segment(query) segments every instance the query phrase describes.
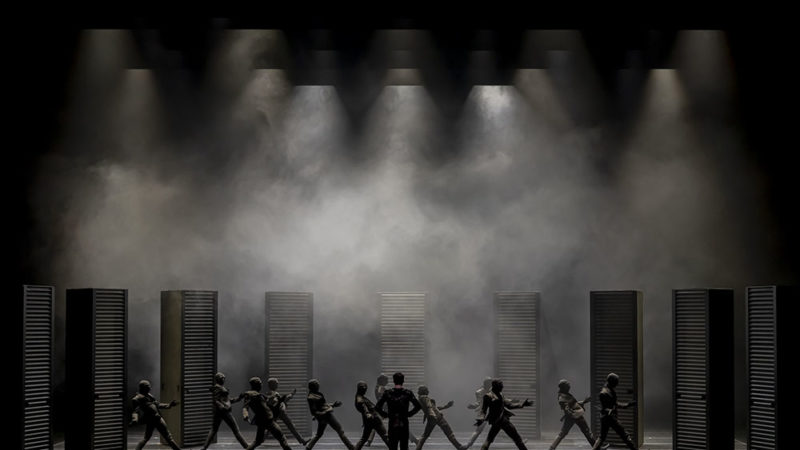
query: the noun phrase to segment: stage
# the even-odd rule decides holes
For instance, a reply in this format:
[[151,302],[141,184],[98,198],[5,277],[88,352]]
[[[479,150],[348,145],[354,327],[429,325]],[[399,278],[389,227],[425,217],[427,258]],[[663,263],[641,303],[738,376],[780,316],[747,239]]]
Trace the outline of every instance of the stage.
[[[645,443],[639,450],[673,450],[671,433],[666,432],[645,433]],[[561,450],[589,449],[590,447],[577,430],[567,436],[557,448]],[[338,450],[343,449],[341,442],[333,432],[326,431],[326,435],[313,447],[318,450]],[[230,432],[225,432],[221,430],[216,444],[212,444],[211,449],[237,449],[241,448]],[[434,432],[433,436],[427,440],[424,448],[431,450],[448,450],[452,448],[451,444],[440,434]],[[557,432],[542,433],[543,439],[535,441],[529,440],[526,444],[529,450],[537,450],[548,449]],[[128,449],[134,449],[144,430],[140,427],[129,430],[128,439]],[[516,447],[508,440],[501,437],[490,447],[498,449],[512,449]],[[243,436],[250,442],[254,436],[256,430],[243,427]],[[158,438],[154,437],[145,448],[169,448],[158,444]],[[258,448],[281,448],[272,440],[268,440]],[[457,432],[456,435],[460,442],[466,442],[471,434]],[[375,440],[371,447],[363,447],[367,449],[385,449],[384,445]],[[733,449],[740,450],[746,449],[746,443],[737,440]],[[347,435],[355,445],[358,434],[349,430]],[[294,449],[298,450],[302,448],[296,441],[289,440],[289,445]],[[60,442],[55,445],[55,450],[64,449],[64,443]],[[478,441],[471,449],[480,450],[480,437]],[[409,448],[413,450],[415,446],[411,443]],[[186,449],[195,449],[200,447],[186,447]]]

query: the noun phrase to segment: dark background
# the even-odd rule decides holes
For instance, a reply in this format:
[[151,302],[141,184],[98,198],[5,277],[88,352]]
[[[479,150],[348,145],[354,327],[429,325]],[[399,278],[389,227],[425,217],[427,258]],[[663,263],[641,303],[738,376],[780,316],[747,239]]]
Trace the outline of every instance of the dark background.
[[[353,136],[369,132],[369,113],[380,90],[365,82],[365,61],[371,61],[371,39],[382,29],[425,29],[438,52],[435,67],[426,73],[426,87],[444,121],[444,134],[452,133],[473,84],[503,85],[512,83],[526,29],[574,29],[580,32],[602,92],[615,99],[621,96],[615,85],[620,69],[671,68],[671,55],[680,29],[716,29],[724,31],[736,84],[732,103],[725,103],[746,169],[732,169],[731,175],[756,174],[763,194],[737,203],[742,193],[734,189],[727,190],[725,220],[749,223],[741,241],[725,240],[719,246],[741,245],[737,266],[719,268],[730,276],[685,277],[686,283],[720,283],[737,289],[737,306],[741,315],[743,285],[798,282],[797,153],[795,142],[796,81],[788,67],[795,52],[793,31],[771,12],[658,8],[650,11],[516,10],[499,6],[495,11],[474,10],[461,6],[433,14],[423,10],[378,12],[279,8],[262,14],[222,13],[215,19],[194,15],[116,14],[97,12],[40,11],[11,15],[4,32],[7,85],[6,192],[12,193],[5,203],[11,278],[16,283],[55,284],[63,312],[63,289],[86,278],[66,276],[61,263],[47,257],[69,250],[70,226],[43,227],[41,208],[59,209],[58,203],[42,202],[41,160],[57,146],[70,119],[70,93],[82,28],[132,29],[142,56],[132,65],[164,71],[180,69],[190,92],[199,92],[221,29],[281,28],[290,46],[280,61],[293,85],[335,84]],[[453,300],[463,295],[490,294],[497,285],[540,289],[511,276],[495,275],[495,283],[472,290],[434,293],[435,324],[448,341],[441,348],[452,349],[469,336],[480,301],[467,302],[464,309]],[[562,320],[571,308],[551,307],[543,360],[551,369],[544,374],[543,395],[566,372],[579,383],[588,379],[588,363],[575,363],[568,369],[555,363],[570,335],[559,328],[588,326],[588,319]],[[237,336],[238,312],[258,313],[258,302],[221,312],[223,352],[245,366],[228,370],[242,380],[260,367],[261,344]],[[362,352],[374,360],[378,355],[373,345],[358,349],[365,335],[344,335],[342,349],[327,347],[324,339],[337,336],[337,326],[359,324],[355,318],[330,320],[316,320],[322,342],[316,344],[316,368],[333,371],[343,351]],[[470,380],[453,379],[453,370],[438,369],[444,378],[431,383],[460,404],[470,400],[468,393],[491,365],[482,342],[475,353],[460,356],[479,361]],[[631,123],[637,108],[609,107],[587,112],[579,103],[570,112],[576,124],[589,129],[596,123]],[[153,330],[157,325],[157,292],[132,293],[131,317]],[[346,400],[357,377],[373,382],[374,364],[364,363],[365,371],[346,370],[340,375],[327,375],[335,397]],[[137,362],[157,361],[157,340],[144,337],[141,346],[132,349],[130,380],[158,376],[136,367]],[[660,392],[646,413],[647,428],[668,429],[671,403]],[[593,160],[599,173],[613,173],[619,150],[613,138],[599,146]],[[307,54],[319,46],[339,52],[333,70],[323,70]],[[561,296],[588,298],[581,283],[566,276],[558,280],[566,286]],[[495,59],[475,72],[469,56],[472,50],[493,50]],[[403,280],[382,284],[365,275],[362,291],[406,288]],[[441,192],[428,186],[441,204],[457,204],[469,191]],[[460,158],[443,148],[433,151],[434,164]],[[192,126],[179,120],[172,124],[179,133],[192,134]],[[743,385],[743,360],[739,357],[736,374],[739,394]],[[669,368],[669,355],[651,355],[660,368]],[[569,267],[580,262],[562,262],[554,271],[581,274]],[[455,409],[451,423],[465,423],[469,414]],[[668,311],[667,290],[653,311]],[[646,386],[670,381],[657,375],[645,379]],[[251,319],[243,321],[257,337],[260,325]],[[168,54],[147,51],[153,39]],[[760,206],[760,219],[750,219],[753,205]],[[555,429],[556,411],[543,426]],[[56,374],[57,395],[64,390],[63,380]],[[740,401],[736,416],[741,430],[743,415]],[[343,421],[353,429],[356,420],[348,416]],[[353,160],[370,157],[354,151]],[[212,161],[226,161],[224,156],[212,155]],[[668,329],[669,316],[658,315],[663,321]],[[729,168],[726,161],[720,160],[721,171]],[[238,306],[251,300],[232,299]],[[706,118],[718,112],[700,111]],[[375,338],[374,330],[368,331],[365,338]],[[639,56],[631,63],[631,49]],[[183,109],[192,103],[177,101]]]

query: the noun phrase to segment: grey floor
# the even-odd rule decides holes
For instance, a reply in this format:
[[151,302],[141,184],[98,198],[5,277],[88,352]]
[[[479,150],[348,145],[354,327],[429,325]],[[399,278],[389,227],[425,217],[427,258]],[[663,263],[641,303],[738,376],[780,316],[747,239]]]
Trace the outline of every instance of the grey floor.
[[[658,449],[663,450],[672,449],[672,438],[669,432],[654,432],[645,435],[645,440],[641,450],[652,449]],[[566,450],[589,449],[590,447],[576,429],[575,432],[565,438],[559,446],[558,450]],[[345,450],[343,446],[333,431],[329,430],[313,449],[318,450]],[[211,449],[227,450],[241,448],[229,431],[220,430],[216,444],[212,444]],[[449,442],[442,436],[434,433],[425,444],[425,449],[436,450],[449,450],[453,448]],[[555,437],[556,431],[542,434],[542,439],[537,441],[529,440],[525,445],[531,450],[549,449],[550,444]],[[128,449],[134,449],[144,430],[135,428],[129,431],[128,444]],[[516,448],[511,441],[499,438],[490,448],[507,450]],[[154,436],[145,448],[161,449],[168,448],[159,444],[158,438]],[[364,447],[364,449],[386,450],[385,446],[377,438],[372,447]],[[274,440],[268,440],[258,448],[280,448]],[[462,442],[467,442],[470,432],[456,433],[457,438]],[[244,428],[243,433],[245,438],[249,441],[254,437],[255,432]],[[346,433],[354,444],[360,434],[354,431]],[[289,445],[295,450],[303,449],[296,441],[289,439]],[[743,442],[736,441],[735,450],[743,450],[747,447]],[[479,450],[483,435],[471,450]],[[55,449],[63,449],[65,445],[61,442],[55,445]],[[186,447],[186,449],[198,449],[200,446]],[[414,449],[414,445],[410,443],[410,450]]]

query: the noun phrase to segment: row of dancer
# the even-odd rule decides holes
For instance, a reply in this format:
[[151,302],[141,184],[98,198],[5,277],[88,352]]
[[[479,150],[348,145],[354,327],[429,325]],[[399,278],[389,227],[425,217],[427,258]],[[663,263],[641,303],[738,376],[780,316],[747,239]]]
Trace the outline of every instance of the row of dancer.
[[[306,450],[311,450],[329,425],[335,430],[348,450],[361,450],[364,445],[369,445],[377,433],[391,450],[407,450],[409,438],[416,443],[416,450],[420,450],[437,425],[457,450],[465,450],[472,446],[487,424],[492,425],[480,450],[487,450],[501,429],[509,436],[520,450],[527,450],[525,443],[510,420],[514,414],[509,410],[533,405],[531,401],[510,400],[503,397],[503,381],[486,377],[483,384],[476,392],[476,402],[468,404],[468,408],[477,410],[476,428],[466,445],[460,444],[441,411],[452,406],[453,401],[438,407],[425,385],[418,387],[418,400],[411,391],[403,387],[404,377],[400,372],[393,374],[394,388],[386,389],[388,377],[380,376],[375,391],[378,402],[374,405],[367,397],[368,384],[361,380],[357,385],[354,405],[362,417],[363,433],[355,446],[350,442],[333,413],[334,408],[341,406],[341,402],[328,403],[320,391],[318,380],[309,380],[307,400],[311,414],[318,423],[316,434],[308,441],[300,435],[286,412],[286,404],[296,394],[296,389],[284,396],[278,392],[278,379],[268,379],[269,392],[261,394],[262,382],[257,376],[249,380],[251,389],[232,400],[225,385],[225,376],[221,372],[215,375],[212,390],[214,402],[214,416],[212,426],[203,449],[207,449],[223,421],[228,425],[243,448],[252,449],[263,443],[267,430],[272,434],[284,450],[291,450],[277,422],[281,420]],[[616,418],[616,408],[632,406],[635,402],[623,405],[617,403],[614,388],[618,382],[618,376],[610,373],[607,382],[600,395],[602,405],[601,436],[595,440],[583,416],[583,406],[589,399],[579,402],[571,395],[569,381],[560,381],[558,400],[564,414],[562,429],[550,449],[554,449],[576,423],[594,448],[600,448],[605,441],[609,427],[617,432],[629,448],[635,448]],[[139,393],[133,398],[134,410],[132,424],[143,422],[146,426],[145,435],[135,449],[141,450],[157,429],[162,436],[162,440],[174,450],[179,450],[158,411],[175,406],[178,402],[160,403],[150,394],[150,383],[144,379],[139,385]],[[248,445],[240,432],[231,412],[232,404],[243,400],[243,419],[257,427],[255,440]],[[422,410],[425,430],[417,440],[409,431],[408,418]],[[383,423],[383,419],[388,419],[388,431]]]

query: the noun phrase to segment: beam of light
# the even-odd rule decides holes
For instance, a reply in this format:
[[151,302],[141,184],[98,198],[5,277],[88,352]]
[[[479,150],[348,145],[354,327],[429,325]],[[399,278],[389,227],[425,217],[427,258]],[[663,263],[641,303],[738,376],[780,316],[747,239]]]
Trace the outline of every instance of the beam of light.
[[279,123],[286,103],[291,93],[292,86],[288,79],[284,70],[278,69],[255,69],[248,72],[249,78],[243,86],[236,103],[233,107],[233,119],[241,123],[246,123],[250,122],[255,126],[259,127],[263,132],[268,132]]
[[60,147],[67,151],[85,152],[96,147],[108,147],[97,137],[107,135],[100,132],[113,117],[113,111],[117,109],[116,101],[127,80],[125,74],[126,68],[139,66],[139,56],[131,33],[126,30],[85,30],[81,33],[70,78],[66,102],[66,111]]
[[366,62],[376,71],[386,71],[382,81],[382,85],[423,85],[423,69],[429,68],[436,58],[433,57],[434,53],[431,39],[428,31],[408,29],[409,30],[377,30],[372,38]]
[[419,55],[414,53],[413,51],[405,50],[392,50],[388,55],[386,66],[390,68],[415,68],[421,66],[417,60]]
[[[719,189],[715,182],[716,163],[709,158],[705,148],[698,140],[691,123],[692,117],[686,92],[675,69],[655,69],[650,71],[643,95],[643,101],[638,118],[627,141],[624,145],[625,153],[618,168],[620,187],[633,216],[646,229],[659,235],[657,242],[637,242],[650,237],[634,232],[630,237],[632,246],[640,245],[661,248],[667,255],[675,252],[670,246],[679,246],[686,241],[697,242],[698,238],[713,232],[708,228],[714,215],[712,206],[721,201]],[[699,246],[690,252],[697,257],[706,258]],[[697,267],[699,274],[706,268]]]
[[529,145],[524,137],[529,128],[529,108],[517,89],[512,86],[502,85],[479,85],[472,88],[465,102],[460,121],[460,141],[466,145],[462,150],[465,161],[478,182],[494,185],[502,184],[503,176],[514,170],[514,163],[523,160],[516,157],[528,156]]
[[224,30],[216,46],[211,52],[208,77],[212,84],[216,85],[227,91],[235,91],[248,82],[251,70],[266,69],[287,69],[289,64],[288,45],[284,33],[279,30]]
[[84,81],[93,85],[104,82],[107,78],[116,79],[124,69],[140,66],[141,60],[130,30],[97,29],[82,31],[75,61],[74,70],[77,81]]
[[[693,116],[689,107],[690,99],[676,69],[654,69],[649,72],[637,118],[628,141],[624,145],[624,154],[616,166],[619,205],[623,208],[618,218],[605,226],[607,242],[625,243],[614,246],[604,243],[597,247],[599,251],[612,255],[611,265],[628,268],[625,278],[635,277],[638,283],[650,292],[651,312],[645,316],[645,325],[651,332],[644,344],[646,378],[668,371],[670,366],[668,359],[658,357],[670,335],[669,325],[662,318],[669,313],[669,289],[683,286],[727,284],[726,273],[720,273],[720,266],[736,272],[743,255],[737,253],[735,230],[740,213],[733,215],[725,211],[726,193],[719,181],[731,173],[724,173],[727,162],[714,160],[692,126]],[[662,384],[651,383],[645,386],[645,396],[660,404],[672,398],[671,390]]]
[[518,69],[515,74],[514,85],[529,103],[534,114],[549,123],[554,130],[564,131],[568,130],[574,126],[557,93],[549,72],[545,69]]
[[228,227],[229,246],[241,257],[241,278],[246,284],[248,279],[259,279],[263,273],[274,272],[274,281],[315,288],[319,277],[326,279],[327,254],[350,251],[358,239],[350,222],[358,218],[350,216],[355,205],[336,203],[346,196],[351,202],[356,195],[339,196],[342,168],[337,164],[344,150],[347,126],[343,109],[335,88],[331,86],[297,86],[291,90],[280,125],[274,128],[277,157],[272,160],[278,170],[255,166],[246,169],[239,177],[242,182],[235,198],[235,213]]
[[301,180],[317,182],[325,180],[333,181],[336,177],[326,177],[327,173],[341,159],[347,137],[346,131],[349,127],[346,114],[335,87],[331,86],[297,86],[293,90],[285,111],[284,121],[280,130],[287,165]]
[[518,58],[517,67],[524,68],[546,68],[549,63],[549,53],[553,51],[566,51],[582,53],[586,52],[580,33],[576,30],[526,30],[523,35],[520,54]]
[[124,72],[123,79],[115,100],[116,105],[115,112],[108,118],[111,122],[109,131],[117,142],[117,152],[126,159],[140,161],[145,160],[144,155],[160,153],[161,140],[163,136],[164,112],[153,70],[146,69],[129,69]]
[[548,76],[562,104],[562,110],[567,112],[572,123],[581,126],[593,126],[603,119],[604,100],[600,82],[581,34],[576,30],[530,30],[525,32],[518,60],[518,67],[525,69],[548,69]]
[[408,68],[393,68],[388,70],[384,79],[384,85],[422,85],[423,83],[422,75],[418,69]]
[[677,71],[673,69],[652,69],[648,73],[644,88],[641,94],[639,113],[624,146],[633,158],[655,158],[661,160],[669,160],[677,156],[691,153],[691,149],[695,144],[692,133],[688,98]]
[[423,86],[384,86],[369,113],[364,141],[369,153],[381,158],[412,162],[427,153],[438,151],[431,145],[435,140],[434,132],[439,122],[438,112],[429,94]]
[[469,103],[474,103],[483,114],[485,119],[496,124],[510,120],[512,99],[515,95],[515,90],[512,86],[492,85],[473,86],[467,101]]
[[721,107],[727,107],[734,87],[733,65],[726,37],[723,31],[715,30],[683,30],[678,34],[671,57],[673,66],[678,68],[682,83],[694,102],[703,102]]

